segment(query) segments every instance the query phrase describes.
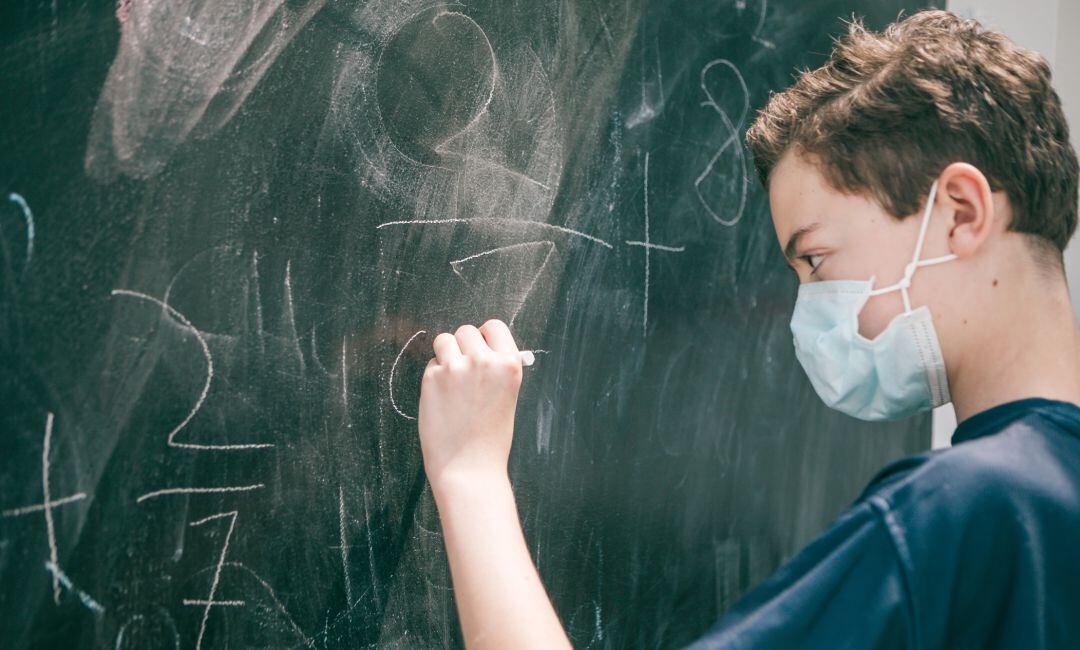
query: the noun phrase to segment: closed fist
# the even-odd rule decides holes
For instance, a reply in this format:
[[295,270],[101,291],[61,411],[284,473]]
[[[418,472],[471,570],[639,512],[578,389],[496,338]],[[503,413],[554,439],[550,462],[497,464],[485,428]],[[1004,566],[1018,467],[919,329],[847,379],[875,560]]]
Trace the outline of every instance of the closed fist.
[[426,475],[437,492],[446,481],[482,479],[506,474],[512,439],[516,403],[522,376],[522,364],[518,348],[507,325],[500,320],[492,319],[480,326],[462,325],[452,334],[444,332],[435,337],[433,344],[435,357],[429,361],[422,379],[418,418],[419,432]]

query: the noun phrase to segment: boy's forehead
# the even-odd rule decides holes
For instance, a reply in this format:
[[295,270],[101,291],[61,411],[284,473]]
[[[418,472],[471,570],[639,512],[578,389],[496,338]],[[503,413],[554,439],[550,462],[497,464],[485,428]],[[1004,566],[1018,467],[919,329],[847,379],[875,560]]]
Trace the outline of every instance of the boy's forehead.
[[775,230],[782,247],[786,244],[792,233],[815,222],[819,222],[826,218],[837,201],[844,199],[843,195],[830,188],[816,166],[789,151],[782,156],[770,174],[769,191],[769,200]]

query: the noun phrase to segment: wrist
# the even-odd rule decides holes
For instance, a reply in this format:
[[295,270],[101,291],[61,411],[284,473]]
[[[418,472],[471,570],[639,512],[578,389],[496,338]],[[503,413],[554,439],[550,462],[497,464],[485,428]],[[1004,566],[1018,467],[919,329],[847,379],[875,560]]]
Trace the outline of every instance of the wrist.
[[505,469],[494,469],[479,471],[465,471],[446,469],[434,480],[429,479],[437,506],[455,502],[483,503],[512,493],[508,475]]

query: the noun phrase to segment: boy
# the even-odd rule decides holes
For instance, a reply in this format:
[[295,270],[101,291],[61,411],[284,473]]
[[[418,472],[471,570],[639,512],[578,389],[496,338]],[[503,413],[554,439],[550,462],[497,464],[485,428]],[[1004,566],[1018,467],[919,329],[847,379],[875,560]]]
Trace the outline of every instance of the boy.
[[[784,93],[772,96],[745,136],[766,189],[778,240],[800,283],[791,324],[797,356],[819,395],[832,407],[868,421],[904,417],[952,401],[959,421],[950,447],[909,457],[885,466],[834,524],[731,607],[694,647],[763,647],[1080,648],[1080,426],[1080,340],[1064,276],[1062,253],[1076,226],[1078,163],[1046,61],[975,22],[930,9],[873,34],[854,21],[823,67],[805,73]],[[513,337],[502,322],[439,334],[422,383],[419,422],[424,461],[441,517],[465,640],[470,647],[565,647],[569,644],[526,550],[506,472],[521,367]]]

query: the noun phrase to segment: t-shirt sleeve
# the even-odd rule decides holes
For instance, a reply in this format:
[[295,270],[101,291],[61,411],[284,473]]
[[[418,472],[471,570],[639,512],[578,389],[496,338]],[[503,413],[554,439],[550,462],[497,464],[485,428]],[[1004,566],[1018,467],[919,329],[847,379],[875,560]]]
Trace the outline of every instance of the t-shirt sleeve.
[[776,572],[737,601],[703,636],[688,647],[697,650],[712,648],[906,648],[912,646],[911,599],[905,572],[887,527],[876,504],[869,500],[853,505],[830,527],[782,565]]

